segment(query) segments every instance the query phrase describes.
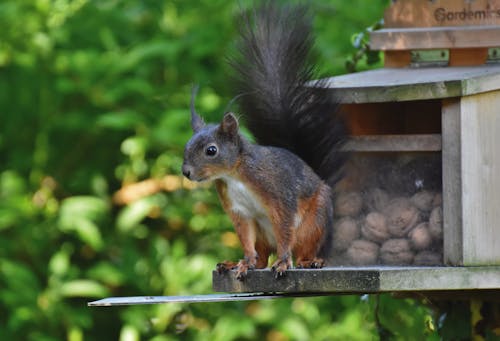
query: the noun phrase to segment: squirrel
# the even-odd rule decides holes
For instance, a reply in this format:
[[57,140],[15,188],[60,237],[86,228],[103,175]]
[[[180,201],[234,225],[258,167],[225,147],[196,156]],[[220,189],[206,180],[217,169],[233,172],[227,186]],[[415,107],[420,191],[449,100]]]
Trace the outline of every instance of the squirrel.
[[292,256],[298,268],[323,268],[331,244],[333,221],[332,185],[338,180],[344,158],[340,150],[345,134],[338,107],[324,91],[324,81],[312,81],[315,67],[310,58],[313,41],[311,30],[313,20],[306,5],[278,5],[276,1],[268,0],[248,14],[243,14],[237,53],[230,57],[229,64],[232,68],[240,101],[241,116],[256,139],[256,144],[249,142],[239,131],[239,122],[234,113],[226,112],[220,124],[206,124],[196,112],[194,104],[195,89],[191,99],[191,126],[194,134],[185,146],[182,170],[184,176],[193,181],[214,181],[223,209],[230,216],[244,252],[244,258],[238,262],[225,261],[216,265],[219,272],[235,270],[237,280],[244,280],[249,270],[267,268],[269,255],[275,252],[277,259],[270,268],[279,279],[293,266]]

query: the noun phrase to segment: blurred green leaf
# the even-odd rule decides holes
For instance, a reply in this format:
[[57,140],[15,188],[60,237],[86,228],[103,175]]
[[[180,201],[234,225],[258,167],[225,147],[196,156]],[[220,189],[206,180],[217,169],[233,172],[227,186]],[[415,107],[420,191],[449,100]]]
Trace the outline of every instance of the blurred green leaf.
[[125,154],[133,158],[136,157],[141,157],[145,154],[147,145],[147,140],[143,137],[138,136],[134,136],[128,138],[124,140],[121,146],[121,151]]
[[[430,335],[433,331],[429,330],[427,320],[430,314],[430,310],[426,307],[422,305],[419,305],[417,301],[408,299],[393,300],[389,295],[378,295],[378,308],[374,310],[378,313],[380,328],[385,329],[397,338],[402,338],[412,340],[416,340],[425,335]],[[375,302],[377,297],[370,298]]]
[[61,276],[67,273],[69,269],[70,264],[70,260],[68,252],[63,249],[61,249],[52,256],[49,262],[49,269],[51,273]]
[[140,340],[140,336],[139,332],[134,326],[126,325],[124,325],[120,333],[119,341],[138,341]]
[[27,188],[25,179],[23,179],[20,175],[13,171],[5,171],[0,174],[0,197],[7,197],[17,195],[24,194]]
[[67,297],[81,297],[98,298],[102,298],[108,296],[109,292],[107,288],[101,284],[95,281],[84,279],[79,279],[66,282],[61,285],[60,292],[62,296]]
[[110,72],[117,73],[121,73],[133,70],[139,63],[151,58],[158,57],[168,61],[170,59],[174,56],[180,47],[178,42],[174,41],[149,41],[141,44],[135,47],[130,51],[123,55],[117,61],[117,63],[111,66]]
[[84,339],[83,332],[81,328],[75,327],[73,327],[69,330],[68,335],[68,341],[83,341]]
[[99,127],[112,129],[119,130],[128,130],[132,129],[138,125],[142,120],[142,116],[134,111],[128,110],[119,111],[104,113],[97,119],[96,124]]
[[60,218],[63,222],[63,224],[68,223],[75,219],[83,219],[95,222],[102,221],[106,216],[109,210],[109,206],[107,202],[101,198],[89,196],[73,196],[62,201],[60,209]]
[[128,232],[138,225],[142,220],[146,218],[151,211],[156,207],[158,207],[159,203],[158,196],[152,196],[143,198],[132,203],[123,208],[118,215],[116,221],[116,225],[118,229],[123,232]]
[[17,301],[21,302],[24,304],[28,303],[33,304],[38,292],[41,288],[40,283],[36,276],[26,264],[7,260],[0,260],[0,272],[1,276],[0,280],[3,285],[0,285],[0,296],[3,302],[8,304],[12,304]]
[[62,201],[59,216],[59,226],[62,231],[67,232],[75,232],[82,242],[88,243],[94,250],[101,250],[104,244],[98,224],[104,220],[109,209],[106,201],[97,197],[83,196],[75,196]]
[[252,338],[255,332],[255,328],[250,320],[237,315],[233,315],[221,316],[218,320],[214,328],[213,333],[213,340],[230,340],[248,338]]
[[88,278],[96,280],[110,286],[118,286],[123,285],[126,279],[121,270],[115,266],[109,263],[105,262],[101,262],[91,268],[87,273],[88,274]]
[[281,324],[280,328],[291,338],[298,340],[309,340],[311,337],[309,333],[308,329],[304,322],[297,318],[291,317],[293,318],[288,318]]

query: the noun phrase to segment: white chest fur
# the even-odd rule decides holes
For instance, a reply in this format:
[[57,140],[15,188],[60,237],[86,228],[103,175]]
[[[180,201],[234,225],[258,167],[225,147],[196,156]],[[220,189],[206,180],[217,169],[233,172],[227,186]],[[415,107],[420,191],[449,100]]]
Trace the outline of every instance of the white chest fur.
[[268,217],[268,214],[255,194],[242,182],[236,179],[229,177],[223,178],[227,185],[227,193],[229,201],[231,204],[231,210],[242,217],[247,219],[251,219],[255,221],[265,235],[267,240],[271,245],[275,245],[275,239],[271,222]]

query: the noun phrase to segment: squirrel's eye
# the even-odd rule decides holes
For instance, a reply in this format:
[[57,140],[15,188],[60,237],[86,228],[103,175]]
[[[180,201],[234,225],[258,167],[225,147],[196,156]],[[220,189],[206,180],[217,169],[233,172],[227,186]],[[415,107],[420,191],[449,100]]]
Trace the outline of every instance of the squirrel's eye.
[[205,151],[206,155],[209,156],[215,156],[217,154],[217,150],[218,151],[216,146],[212,145],[208,147],[207,147]]

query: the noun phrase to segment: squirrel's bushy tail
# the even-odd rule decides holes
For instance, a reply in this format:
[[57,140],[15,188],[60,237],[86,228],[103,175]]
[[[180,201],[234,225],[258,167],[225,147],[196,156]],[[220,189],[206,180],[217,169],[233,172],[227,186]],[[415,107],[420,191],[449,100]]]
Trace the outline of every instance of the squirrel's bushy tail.
[[286,148],[300,157],[314,169],[319,176],[331,184],[337,180],[344,159],[339,149],[346,136],[344,126],[338,116],[338,104],[333,102],[324,89],[324,81],[313,81],[315,74],[315,66],[311,61],[311,49],[314,42],[312,31],[312,18],[306,5],[279,5],[277,1],[265,0],[261,6],[243,15],[240,25],[240,39],[236,54],[230,58],[230,64],[235,72],[236,89],[241,97],[239,101],[242,117],[259,144]]

